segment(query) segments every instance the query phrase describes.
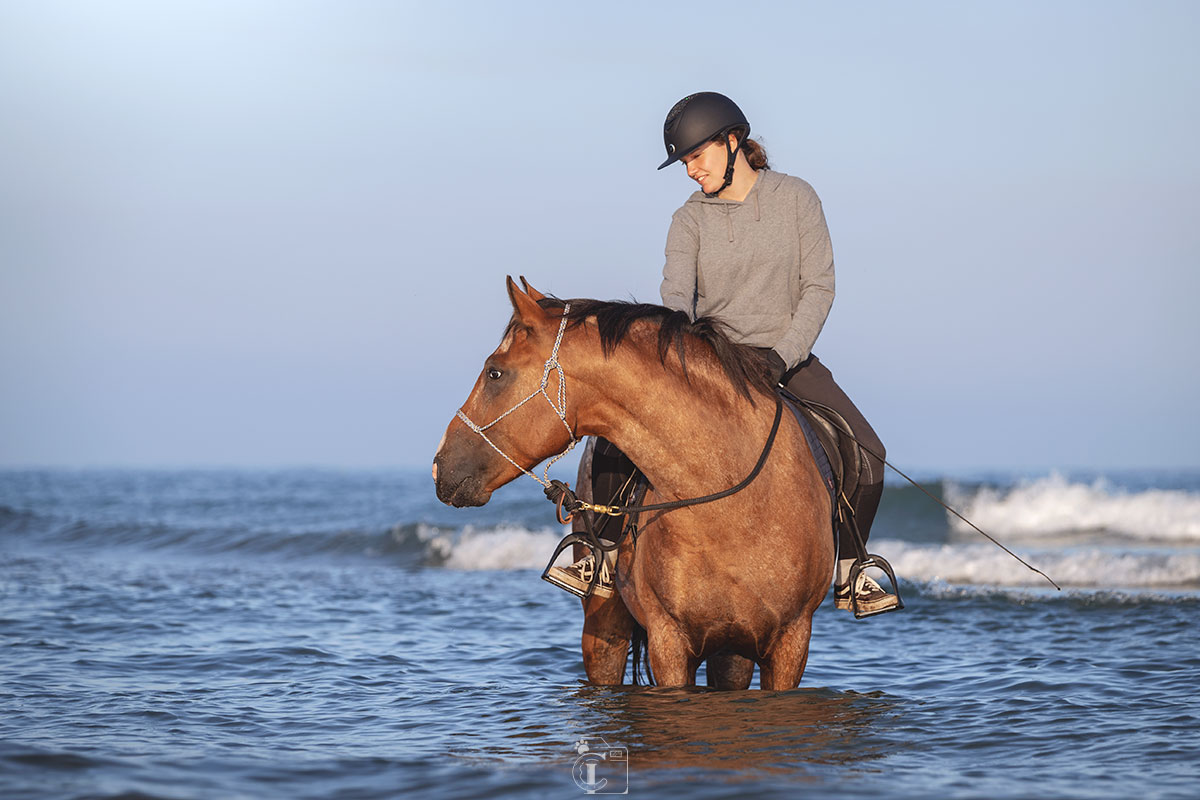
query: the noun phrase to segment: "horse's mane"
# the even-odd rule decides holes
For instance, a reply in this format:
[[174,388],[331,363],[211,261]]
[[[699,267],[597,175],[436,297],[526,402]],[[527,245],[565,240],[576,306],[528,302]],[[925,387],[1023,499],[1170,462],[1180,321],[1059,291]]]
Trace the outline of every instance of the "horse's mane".
[[604,354],[608,356],[619,346],[635,322],[648,320],[658,324],[657,355],[663,366],[672,349],[677,353],[685,380],[689,380],[685,344],[690,336],[708,346],[733,388],[753,403],[752,388],[767,394],[774,392],[769,369],[762,353],[754,347],[737,343],[731,339],[724,324],[718,318],[704,317],[692,321],[686,313],[653,304],[587,299],[573,299],[566,301],[552,297],[544,297],[538,301],[543,308],[561,311],[569,301],[568,329],[581,326],[587,318],[595,318]]

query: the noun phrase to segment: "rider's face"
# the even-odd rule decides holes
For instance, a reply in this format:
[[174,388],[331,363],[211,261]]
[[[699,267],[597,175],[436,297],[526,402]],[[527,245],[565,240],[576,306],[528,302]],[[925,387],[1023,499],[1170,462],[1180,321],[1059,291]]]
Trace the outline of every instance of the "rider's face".
[[700,190],[707,193],[711,193],[720,187],[723,182],[727,166],[727,152],[724,142],[709,142],[684,156],[681,160],[687,171],[688,176],[699,184]]

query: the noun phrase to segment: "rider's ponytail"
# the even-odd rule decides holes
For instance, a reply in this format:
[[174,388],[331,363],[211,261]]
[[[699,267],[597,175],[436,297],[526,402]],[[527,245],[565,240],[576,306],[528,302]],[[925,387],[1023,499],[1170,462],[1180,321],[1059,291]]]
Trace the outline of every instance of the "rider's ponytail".
[[762,144],[757,140],[745,135],[745,129],[738,127],[725,134],[724,133],[713,138],[713,142],[724,143],[730,133],[742,141],[741,148],[750,166],[755,170],[770,169],[767,154]]
[[746,158],[750,166],[755,170],[770,169],[767,154],[764,148],[760,142],[747,136],[742,145]]

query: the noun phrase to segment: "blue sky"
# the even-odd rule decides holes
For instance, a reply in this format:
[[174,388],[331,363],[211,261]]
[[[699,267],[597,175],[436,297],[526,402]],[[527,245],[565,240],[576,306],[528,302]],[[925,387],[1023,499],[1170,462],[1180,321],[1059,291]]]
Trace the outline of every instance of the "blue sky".
[[424,466],[509,316],[503,276],[521,274],[552,294],[656,301],[669,215],[693,191],[681,168],[659,172],[662,116],[681,95],[720,90],[740,103],[778,168],[809,180],[822,197],[835,248],[839,295],[816,350],[879,430],[898,466],[929,470],[1200,466],[1200,357],[1200,277],[1200,5],[1193,3],[603,3],[5,2],[0,14],[0,465]]

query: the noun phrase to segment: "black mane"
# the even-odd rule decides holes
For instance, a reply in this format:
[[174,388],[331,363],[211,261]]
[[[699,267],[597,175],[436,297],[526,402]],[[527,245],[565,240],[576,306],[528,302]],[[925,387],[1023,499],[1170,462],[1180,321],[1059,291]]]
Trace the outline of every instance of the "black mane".
[[692,321],[686,313],[653,304],[585,299],[573,299],[566,301],[546,296],[538,302],[543,308],[561,310],[569,301],[568,329],[578,327],[588,318],[596,318],[604,354],[608,356],[618,347],[636,321],[649,320],[659,324],[657,348],[659,360],[665,366],[667,357],[673,348],[677,354],[685,377],[688,378],[685,343],[688,337],[693,337],[708,345],[735,390],[753,402],[751,388],[770,394],[774,391],[766,360],[757,348],[732,342],[724,324],[717,318],[705,317]]

